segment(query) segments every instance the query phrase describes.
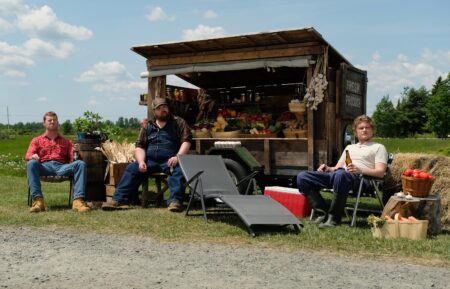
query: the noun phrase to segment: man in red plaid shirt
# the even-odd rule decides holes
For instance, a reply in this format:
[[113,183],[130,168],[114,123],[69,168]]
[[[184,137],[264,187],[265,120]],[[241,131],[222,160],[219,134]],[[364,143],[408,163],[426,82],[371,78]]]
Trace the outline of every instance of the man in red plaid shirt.
[[78,145],[73,145],[71,141],[59,134],[59,125],[57,116],[55,112],[51,111],[44,114],[43,121],[43,125],[45,129],[45,133],[37,137],[33,138],[27,151],[25,158],[27,162],[27,177],[33,203],[30,212],[41,212],[45,211],[43,195],[41,188],[40,176],[72,176],[74,179],[74,197],[72,209],[78,212],[85,212],[90,210],[84,200],[87,176],[86,163],[80,160],[74,160],[74,149],[78,152]]

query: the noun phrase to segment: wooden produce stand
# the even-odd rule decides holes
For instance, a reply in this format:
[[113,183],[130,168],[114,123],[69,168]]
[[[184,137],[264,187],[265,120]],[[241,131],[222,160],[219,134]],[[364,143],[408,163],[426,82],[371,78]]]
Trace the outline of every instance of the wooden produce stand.
[[[239,113],[251,109],[256,109],[265,113],[270,113],[276,118],[289,109],[289,103],[294,99],[303,100],[309,91],[318,86],[316,81],[321,80],[325,83],[321,92],[315,91],[315,100],[322,99],[315,105],[312,101],[304,114],[305,128],[305,136],[285,138],[282,133],[268,137],[210,138],[195,138],[194,148],[198,154],[208,154],[216,141],[239,141],[248,151],[255,160],[260,163],[264,174],[268,176],[293,178],[300,170],[315,169],[321,163],[334,163],[351,137],[350,130],[353,118],[366,112],[366,99],[367,73],[354,67],[313,28],[297,29],[241,35],[210,39],[182,42],[137,46],[130,48],[146,59],[147,70],[141,76],[148,78],[148,91],[140,103],[148,105],[148,118],[152,117],[151,101],[156,97],[167,97],[178,103],[193,107],[201,105],[198,100],[201,93],[206,93],[215,103],[216,107],[232,109]],[[202,90],[183,89],[184,98],[176,97],[170,92],[180,88],[166,85],[166,75],[175,75],[200,88]],[[237,156],[225,150],[222,156],[239,161]],[[195,122],[195,118],[182,115],[191,123]],[[243,163],[243,169],[251,169]]]

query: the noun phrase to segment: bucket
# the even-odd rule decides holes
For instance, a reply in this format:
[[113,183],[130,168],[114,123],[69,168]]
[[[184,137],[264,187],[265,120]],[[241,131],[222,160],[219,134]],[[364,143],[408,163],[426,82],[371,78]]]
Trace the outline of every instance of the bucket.
[[107,163],[105,157],[101,151],[94,149],[97,147],[101,147],[101,139],[80,139],[75,142],[78,143],[80,147],[80,151],[81,159],[86,163],[87,167],[87,173],[86,196],[85,195],[86,201],[106,201],[106,194],[104,182],[104,178],[106,170]]

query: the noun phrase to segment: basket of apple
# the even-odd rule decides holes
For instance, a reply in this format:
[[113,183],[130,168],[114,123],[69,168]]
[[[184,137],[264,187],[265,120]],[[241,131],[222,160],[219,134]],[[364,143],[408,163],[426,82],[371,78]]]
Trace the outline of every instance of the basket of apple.
[[435,179],[430,173],[423,169],[422,170],[409,168],[402,175],[402,186],[403,192],[408,193],[414,197],[427,197],[430,192]]

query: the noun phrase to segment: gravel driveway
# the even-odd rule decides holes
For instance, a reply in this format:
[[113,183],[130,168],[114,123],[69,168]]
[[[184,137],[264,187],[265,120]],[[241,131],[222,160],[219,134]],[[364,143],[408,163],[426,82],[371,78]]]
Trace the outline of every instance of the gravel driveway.
[[203,244],[186,244],[156,241],[148,237],[116,236],[63,231],[22,228],[0,228],[0,288],[147,288],[339,288],[450,288],[450,268],[440,268],[409,264],[402,262],[401,266],[391,261],[332,255],[328,256],[323,253],[305,252],[280,252],[276,250],[251,248],[238,248],[234,246]]

